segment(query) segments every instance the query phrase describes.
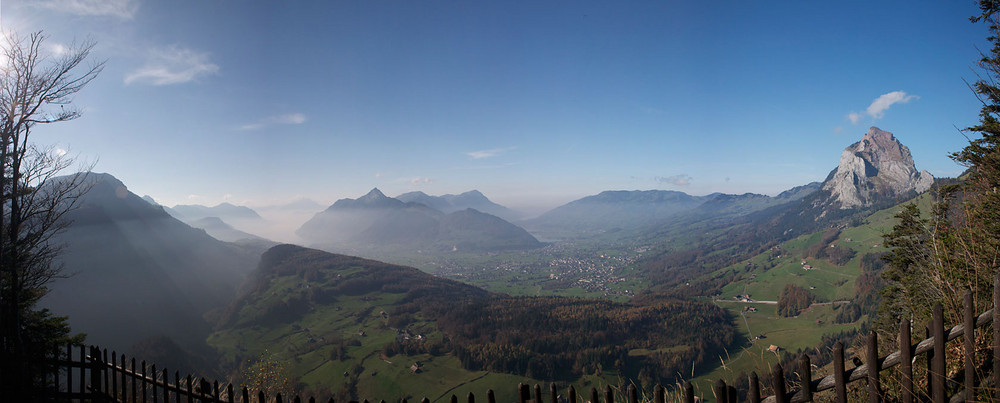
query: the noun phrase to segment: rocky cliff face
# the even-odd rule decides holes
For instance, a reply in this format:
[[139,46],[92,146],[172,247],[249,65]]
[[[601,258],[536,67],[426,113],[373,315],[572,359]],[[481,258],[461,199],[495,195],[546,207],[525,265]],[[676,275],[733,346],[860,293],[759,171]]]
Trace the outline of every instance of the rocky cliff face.
[[838,168],[833,171],[823,185],[822,189],[831,192],[830,202],[838,203],[841,209],[869,206],[879,199],[903,196],[911,191],[922,192],[930,187],[934,179],[932,175],[926,171],[917,171],[908,148],[900,143],[893,134],[872,126],[861,140],[849,146],[843,151]]

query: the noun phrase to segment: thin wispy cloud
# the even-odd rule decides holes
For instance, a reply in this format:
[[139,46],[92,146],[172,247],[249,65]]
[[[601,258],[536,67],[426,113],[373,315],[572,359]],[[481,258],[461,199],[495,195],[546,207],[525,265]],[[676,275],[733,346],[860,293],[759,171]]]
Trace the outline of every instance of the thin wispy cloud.
[[473,159],[480,159],[493,157],[508,151],[512,150],[516,147],[509,147],[507,148],[499,148],[487,150],[474,151],[466,152],[466,155]]
[[655,177],[654,179],[658,182],[664,184],[668,184],[678,186],[688,186],[694,178],[687,174],[680,174],[666,177]]
[[220,67],[210,61],[208,53],[200,52],[186,48],[173,45],[167,47],[151,49],[147,57],[146,65],[126,75],[124,80],[125,84],[139,83],[155,85],[164,85],[179,84],[193,81],[202,77],[218,73]]
[[305,114],[299,113],[293,113],[289,114],[285,114],[267,117],[255,123],[240,126],[240,130],[258,130],[268,126],[279,125],[297,125],[306,122],[307,118]]
[[83,16],[110,16],[125,19],[132,19],[139,8],[139,1],[131,0],[43,0],[30,3],[37,7],[54,11],[68,13]]
[[410,185],[417,186],[433,183],[435,181],[431,178],[427,177],[414,177],[410,178],[400,178],[396,181],[403,182],[408,182]]
[[850,112],[847,116],[851,123],[856,125],[866,116],[874,119],[878,119],[882,118],[887,110],[893,105],[899,103],[907,103],[920,97],[909,94],[903,91],[894,91],[879,96],[866,108],[865,112]]

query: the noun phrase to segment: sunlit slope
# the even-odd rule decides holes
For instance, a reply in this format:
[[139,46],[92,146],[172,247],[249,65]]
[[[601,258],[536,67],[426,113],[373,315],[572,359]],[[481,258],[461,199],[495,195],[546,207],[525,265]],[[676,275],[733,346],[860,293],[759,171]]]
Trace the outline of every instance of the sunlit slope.
[[[721,298],[733,300],[732,296],[750,294],[753,300],[777,300],[785,284],[794,284],[808,289],[821,301],[850,300],[854,295],[855,278],[861,273],[860,262],[865,254],[886,252],[881,235],[890,231],[895,223],[894,215],[900,211],[901,204],[873,213],[862,221],[838,227],[828,228],[798,237],[780,244],[766,252],[708,274],[700,279],[732,277],[732,281],[721,289]],[[929,205],[931,201],[929,193],[913,200],[923,205]],[[839,247],[842,251],[835,251]]]
[[[888,250],[883,243],[882,235],[890,231],[896,222],[895,216],[901,209],[901,204],[877,211],[865,218],[846,225],[806,234],[780,244],[764,253],[705,275],[697,280],[710,282],[729,281],[717,295],[710,296],[717,305],[729,309],[736,318],[736,324],[745,343],[739,350],[732,350],[720,360],[724,365],[699,377],[701,385],[708,388],[714,380],[721,378],[731,379],[741,372],[765,371],[787,355],[816,347],[825,337],[856,329],[869,313],[870,307],[862,307],[859,314],[849,315],[847,311],[860,303],[856,297],[865,289],[858,281],[863,271]],[[777,303],[786,284],[802,287],[815,297],[813,305],[795,316],[787,317],[778,314]],[[927,212],[932,199],[930,194],[926,193],[908,202],[917,202]],[[743,302],[741,298],[748,295],[753,302]],[[779,352],[769,351],[774,345]]]

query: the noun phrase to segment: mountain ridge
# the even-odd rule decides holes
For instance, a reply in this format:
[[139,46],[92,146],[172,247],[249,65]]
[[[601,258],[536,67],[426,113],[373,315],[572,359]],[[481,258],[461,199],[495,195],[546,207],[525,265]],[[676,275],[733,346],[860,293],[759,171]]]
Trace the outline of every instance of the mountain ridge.
[[518,249],[540,247],[541,243],[521,228],[498,217],[482,212],[471,213],[465,210],[446,213],[418,202],[406,202],[386,196],[375,187],[365,195],[356,199],[341,199],[303,224],[296,232],[300,237],[315,246],[332,249],[345,248],[403,248],[415,250],[459,251],[461,245],[482,251],[487,250]]

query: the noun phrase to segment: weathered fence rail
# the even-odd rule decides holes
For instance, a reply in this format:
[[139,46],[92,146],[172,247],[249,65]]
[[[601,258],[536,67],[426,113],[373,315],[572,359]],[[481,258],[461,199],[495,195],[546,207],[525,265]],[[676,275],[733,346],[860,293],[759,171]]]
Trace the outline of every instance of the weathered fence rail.
[[[993,308],[977,316],[974,311],[972,294],[967,292],[964,297],[963,323],[945,330],[941,304],[934,306],[932,322],[926,326],[926,338],[912,344],[910,321],[905,319],[900,323],[898,345],[906,346],[883,357],[879,356],[877,335],[873,332],[868,335],[863,365],[846,370],[843,344],[835,343],[833,354],[833,374],[812,380],[812,367],[808,355],[803,354],[798,361],[799,389],[789,391],[781,364],[775,365],[770,375],[772,395],[762,399],[761,381],[756,373],[750,374],[746,400],[755,403],[792,403],[812,401],[816,393],[833,389],[833,401],[847,403],[847,384],[866,379],[869,402],[880,402],[884,400],[881,372],[899,366],[898,400],[906,403],[929,400],[935,403],[973,401],[979,383],[987,379],[977,378],[975,367],[975,333],[977,328],[992,325],[992,369],[989,381],[994,399],[1000,399],[997,392],[1000,387],[1000,315],[995,314],[1000,302],[1000,273],[994,280]],[[167,403],[174,402],[283,403],[281,394],[271,397],[259,392],[254,395],[246,388],[235,390],[232,384],[222,386],[216,381],[197,379],[174,372],[172,383],[169,371],[141,361],[111,352],[94,347],[67,346],[63,357],[62,351],[57,352],[51,379],[56,388],[45,397],[49,400],[66,401]],[[588,397],[580,396],[572,386],[567,389],[565,395],[559,394],[555,384],[550,385],[548,400],[539,386],[529,387],[523,384],[518,386],[518,403],[567,403],[600,402],[602,397],[597,388],[591,388]],[[946,343],[961,337],[964,348],[961,383],[947,378],[946,369]],[[914,356],[927,355],[927,388],[921,392],[914,389]],[[713,389],[716,400],[722,402],[737,402],[737,389],[719,379]],[[673,400],[695,403],[696,397],[691,382],[686,382],[679,391],[672,391]],[[666,389],[657,384],[650,399],[654,403],[665,403],[668,397]],[[620,399],[633,403],[640,402],[637,390],[631,384]],[[604,403],[614,403],[616,395],[610,386],[603,391]],[[486,403],[496,403],[494,391],[486,392]],[[465,398],[468,403],[475,403],[476,396],[471,393]],[[287,401],[297,403],[303,401],[296,396]],[[452,394],[450,403],[458,403],[458,397]],[[311,397],[306,401],[314,403],[318,400]],[[425,397],[420,403],[430,403]],[[335,403],[331,397],[326,402]]]

